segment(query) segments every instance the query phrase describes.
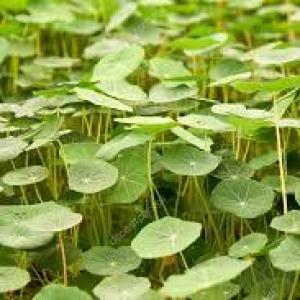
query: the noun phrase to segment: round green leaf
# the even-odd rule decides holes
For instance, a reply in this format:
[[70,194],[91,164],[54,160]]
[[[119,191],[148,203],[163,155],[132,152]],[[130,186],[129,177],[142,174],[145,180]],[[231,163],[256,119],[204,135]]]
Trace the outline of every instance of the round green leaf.
[[6,221],[0,220],[0,244],[7,247],[18,249],[32,249],[40,247],[49,243],[52,239],[54,235],[52,232],[41,232],[35,231],[25,227],[17,222],[13,220]]
[[267,242],[267,237],[265,234],[259,233],[252,233],[243,237],[238,241],[231,246],[229,250],[229,256],[238,258],[242,257],[251,256],[258,253],[263,249]]
[[138,268],[141,263],[141,260],[129,246],[122,246],[118,248],[114,248],[106,246],[96,246],[83,253],[83,264],[85,269],[89,272],[93,274],[104,276],[110,276],[128,272],[137,268]]
[[136,300],[150,289],[150,283],[148,279],[143,277],[136,277],[132,275],[122,274],[112,277],[108,277],[103,280],[94,288],[93,292],[99,299],[104,300],[118,300],[122,299],[131,300]]
[[84,291],[83,291],[76,287],[66,287],[60,284],[50,284],[48,285],[43,287],[33,298],[33,300],[48,300],[52,299],[59,300],[64,300],[68,299],[77,300],[92,300],[92,298],[89,294]]
[[217,208],[224,211],[232,213],[239,217],[244,218],[254,218],[267,212],[271,209],[273,203],[274,195],[273,191],[267,186],[251,179],[243,178],[238,179],[233,179],[225,180],[219,183],[214,189],[211,196],[211,200],[213,205]]
[[109,54],[103,57],[100,61],[95,67],[93,71],[92,81],[112,80],[123,79],[127,77],[131,73],[136,70],[143,60],[144,58],[144,49],[136,45],[132,45],[124,48],[117,52]]
[[[300,178],[295,176],[289,175],[288,174],[285,178],[286,192],[289,194],[294,194],[297,188],[300,187]],[[269,186],[277,192],[281,193],[281,183],[280,178],[279,176],[275,176],[269,175],[270,176],[265,176],[262,181],[264,184]]]
[[170,256],[182,251],[195,241],[200,235],[202,225],[199,223],[181,220],[181,219],[170,217],[164,217],[145,226],[132,241],[131,246],[133,249],[140,257],[149,259]]
[[300,270],[300,240],[298,237],[294,236],[287,236],[276,248],[272,249],[269,253],[271,261],[274,266],[275,267],[285,272],[298,271]]
[[172,147],[166,149],[161,159],[161,163],[165,168],[174,173],[179,175],[188,176],[201,176],[206,175],[216,169],[219,163],[219,158],[207,152],[202,151],[191,146],[179,145],[180,146]]
[[279,231],[281,231],[292,234],[300,234],[300,211],[296,210],[292,210],[285,214],[277,217],[273,218],[271,223],[270,226],[275,229]]
[[236,129],[229,124],[215,117],[211,116],[196,114],[190,114],[185,116],[177,118],[178,122],[183,125],[207,131],[218,132],[234,131]]
[[14,170],[7,173],[3,176],[3,182],[8,185],[17,186],[21,186],[28,185],[40,182],[44,180],[48,177],[48,169],[42,166],[31,166],[23,168]]
[[213,258],[199,264],[192,268],[188,270],[183,274],[170,276],[165,283],[163,288],[161,289],[161,293],[166,296],[174,298],[181,298],[186,297],[195,293],[201,290],[207,289],[226,282],[238,276],[253,263],[251,260],[241,260],[224,256]]
[[1,206],[1,220],[2,224],[9,224],[16,225],[19,227],[23,227],[30,230],[34,232],[56,232],[65,230],[75,226],[81,222],[82,218],[80,214],[72,212],[69,208],[59,205],[54,202],[44,202],[39,204],[29,205],[19,205]]
[[79,192],[87,194],[96,193],[106,189],[114,185],[118,178],[118,172],[117,168],[106,162],[98,159],[88,160],[79,161],[71,165],[68,169],[68,180],[70,189]]
[[110,189],[105,193],[105,201],[109,203],[113,203],[126,204],[135,202],[143,193],[145,193],[148,187],[147,162],[146,155],[145,151],[137,151],[137,149],[132,149],[123,152],[119,155],[118,159],[114,162],[114,166],[118,169],[119,175],[118,182]]
[[0,293],[4,293],[14,291],[20,289],[24,287],[28,284],[30,280],[30,277],[29,273],[25,270],[16,267],[12,267],[11,266],[7,267],[0,267]]
[[195,97],[197,94],[197,89],[194,87],[190,87],[182,85],[181,86],[173,87],[168,87],[163,84],[159,83],[161,84],[157,84],[152,87],[149,93],[149,101],[160,104],[172,102],[179,101],[183,99]]
[[11,136],[4,138],[0,139],[0,162],[1,162],[13,159],[23,152],[23,150],[27,147],[27,143],[21,139],[13,136]]
[[245,178],[249,178],[253,176],[254,174],[254,170],[247,164],[241,161],[233,159],[223,159],[217,168],[212,174],[214,176],[221,179],[232,179]]

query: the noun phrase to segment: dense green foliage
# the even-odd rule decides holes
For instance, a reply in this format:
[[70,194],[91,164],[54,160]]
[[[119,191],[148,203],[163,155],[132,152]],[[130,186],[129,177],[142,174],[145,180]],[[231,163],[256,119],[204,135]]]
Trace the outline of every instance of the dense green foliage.
[[300,1],[255,0],[0,0],[0,299],[73,300],[151,300],[174,299],[207,300],[241,299],[250,300],[300,299],[300,142],[299,95],[300,81]]

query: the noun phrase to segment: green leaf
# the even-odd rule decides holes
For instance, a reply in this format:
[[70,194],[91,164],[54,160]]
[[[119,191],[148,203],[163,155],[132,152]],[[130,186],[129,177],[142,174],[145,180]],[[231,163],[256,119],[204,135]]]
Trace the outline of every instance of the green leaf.
[[260,52],[253,56],[253,58],[254,62],[258,64],[263,66],[278,65],[283,65],[292,62],[300,60],[300,48],[295,47],[291,47],[289,48],[271,49]]
[[278,159],[278,155],[276,151],[271,151],[258,156],[257,156],[251,159],[248,164],[250,168],[251,168],[254,170],[259,170],[263,168],[271,165],[275,163]]
[[229,256],[237,258],[240,258],[248,256],[252,256],[259,253],[265,246],[268,240],[266,235],[261,233],[252,233],[243,237],[238,241],[233,244],[229,249]]
[[170,147],[164,151],[161,159],[161,163],[165,168],[174,173],[179,175],[188,176],[201,176],[206,175],[215,170],[218,165],[220,161],[218,157],[214,156],[214,155],[197,149],[191,146],[180,145],[175,147]]
[[54,69],[59,69],[70,68],[79,63],[79,59],[68,57],[56,57],[52,56],[54,57],[45,57],[37,58],[34,60],[34,64],[47,68]]
[[65,230],[73,227],[77,225],[81,222],[82,218],[80,214],[72,212],[69,208],[59,205],[54,202],[44,202],[39,204],[27,205],[17,205],[1,206],[1,212],[2,220],[1,222],[3,225],[12,224],[34,232],[57,232]]
[[141,263],[141,260],[129,246],[122,246],[118,248],[114,248],[106,246],[96,246],[83,253],[83,264],[85,269],[89,272],[93,274],[104,276],[110,276],[125,273],[138,268]]
[[62,144],[61,148],[60,149],[60,155],[66,164],[73,164],[82,161],[82,160],[95,159],[96,155],[97,152],[99,148],[99,144],[93,143],[71,143],[69,144]]
[[147,100],[147,96],[145,92],[137,85],[135,85],[131,84],[126,81],[121,79],[122,80],[105,80],[96,85],[101,91],[110,96],[116,98],[124,100],[130,102],[134,102],[134,104],[142,104],[146,102]]
[[275,268],[277,268],[285,272],[298,271],[300,270],[300,240],[298,237],[292,236],[287,236],[276,248],[272,249],[269,253],[271,261]]
[[233,126],[215,117],[206,115],[196,114],[191,114],[181,117],[176,118],[180,124],[194,128],[200,129],[204,131],[221,132],[233,131],[235,130]]
[[160,83],[161,84],[157,84],[152,87],[149,93],[149,101],[153,102],[154,103],[161,104],[178,101],[183,99],[196,97],[195,96],[197,95],[197,91],[196,87],[191,87],[182,85],[180,86],[173,87],[169,87],[164,84]]
[[44,180],[48,177],[48,169],[42,166],[28,166],[30,167],[19,168],[21,169],[16,169],[5,174],[2,179],[5,184],[15,186],[21,186],[28,185],[40,182]]
[[211,201],[214,206],[220,210],[232,213],[237,216],[241,218],[254,218],[264,214],[272,208],[274,197],[275,196],[272,190],[267,186],[251,179],[243,178],[233,179],[225,180],[219,183],[214,189],[211,196]]
[[49,299],[64,300],[68,299],[77,300],[92,300],[92,298],[89,294],[84,291],[83,291],[76,287],[66,287],[60,284],[51,284],[44,286],[33,298],[33,300],[51,300]]
[[182,251],[195,241],[200,235],[202,225],[199,223],[181,220],[181,219],[170,217],[164,217],[145,226],[132,241],[131,246],[138,255],[143,258],[156,258],[170,256]]
[[102,106],[106,108],[114,109],[122,111],[132,112],[133,110],[131,107],[115,99],[100,93],[94,91],[89,89],[81,88],[75,88],[74,90],[78,97],[78,98],[89,102],[97,106]]
[[248,164],[241,161],[229,158],[230,159],[225,159],[221,161],[221,162],[217,168],[212,174],[214,176],[221,179],[231,179],[246,178],[250,178],[254,175],[254,171]]
[[291,76],[272,80],[266,81],[257,81],[253,80],[249,81],[235,81],[232,85],[234,88],[240,92],[249,94],[254,93],[259,91],[270,92],[281,92],[281,91],[293,88],[297,88],[299,86],[300,82],[300,76],[298,75],[296,76]]
[[202,150],[210,152],[210,149],[213,144],[213,142],[211,138],[209,137],[200,137],[193,134],[187,130],[184,129],[180,127],[176,127],[171,129],[171,132],[183,140]]
[[99,150],[96,155],[99,158],[107,160],[110,160],[117,156],[119,153],[125,149],[135,147],[139,145],[145,144],[147,141],[151,141],[153,137],[151,134],[142,133],[133,131],[132,131],[128,133],[123,133],[115,137],[108,142],[101,146]]
[[23,141],[21,138],[12,136],[11,136],[4,138],[0,139],[0,162],[4,162],[5,161],[14,159],[20,154],[21,154],[26,147],[27,146],[27,142]]
[[[172,79],[178,77],[182,77],[191,76],[192,74],[183,64],[181,61],[176,61],[170,58],[166,57],[153,57],[149,62],[149,73],[150,75],[159,79],[163,81],[166,80]],[[166,85],[169,87],[176,87],[182,84],[185,84],[185,82],[178,81],[174,81],[164,82],[164,85]],[[194,83],[191,84],[194,85]]]
[[275,229],[279,231],[281,231],[292,234],[300,234],[300,211],[296,210],[292,210],[285,214],[277,217],[273,218],[271,223],[270,226]]
[[118,171],[115,167],[108,163],[101,160],[96,159],[92,160],[82,160],[70,165],[68,169],[68,181],[70,189],[81,193],[88,194],[96,193],[106,189],[114,185],[118,178]]
[[30,277],[29,273],[25,270],[15,267],[9,266],[5,267],[1,266],[0,269],[0,293],[5,293],[13,291],[18,290],[26,286],[29,282],[30,281]]
[[93,72],[92,81],[114,80],[123,79],[125,78],[139,67],[144,58],[144,50],[140,47],[135,45],[131,45],[133,46],[126,47],[115,53],[109,54],[107,55],[98,62],[94,68]]
[[133,14],[134,14],[137,8],[137,6],[136,4],[132,2],[127,2],[129,3],[126,3],[113,14],[110,19],[107,25],[106,26],[106,30],[107,32],[112,31],[112,30],[117,28],[124,22]]
[[[300,178],[295,176],[289,175],[288,174],[285,178],[286,192],[289,194],[294,194],[296,189],[300,186]],[[279,176],[275,176],[269,175],[270,176],[265,176],[262,181],[264,184],[269,186],[277,192],[281,193],[281,181]]]
[[148,278],[142,277],[136,277],[132,275],[121,274],[112,277],[108,277],[103,280],[94,288],[93,292],[99,299],[104,300],[118,300],[122,299],[131,300],[136,300],[150,289],[150,283]]
[[104,194],[105,200],[108,203],[128,204],[136,201],[139,197],[145,193],[148,187],[147,160],[145,151],[139,151],[136,149],[131,149],[119,154],[118,159],[112,164],[118,169],[119,173],[119,178],[116,184],[111,188]]
[[219,257],[213,258],[199,264],[192,268],[188,270],[183,274],[177,275],[171,275],[165,283],[163,288],[161,289],[161,293],[166,296],[174,298],[181,298],[189,296],[201,290],[207,289],[226,282],[238,276],[253,263],[251,260],[241,260],[224,256]]

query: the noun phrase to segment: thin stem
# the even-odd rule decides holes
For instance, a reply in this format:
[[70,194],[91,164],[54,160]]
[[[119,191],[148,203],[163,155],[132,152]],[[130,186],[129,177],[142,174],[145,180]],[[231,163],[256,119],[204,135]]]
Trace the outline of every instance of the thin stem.
[[61,252],[61,256],[63,268],[63,280],[64,286],[68,286],[68,282],[67,265],[67,261],[66,256],[64,243],[63,232],[60,232],[59,235],[59,245]]
[[293,300],[294,298],[294,294],[296,290],[298,281],[299,279],[299,271],[296,271],[295,274],[293,282],[289,296],[288,300]]
[[277,152],[279,164],[279,168],[281,187],[282,196],[283,206],[283,212],[285,215],[288,211],[287,199],[286,188],[285,175],[283,161],[283,152],[282,148],[281,139],[280,129],[277,121],[276,123],[276,132],[277,148]]

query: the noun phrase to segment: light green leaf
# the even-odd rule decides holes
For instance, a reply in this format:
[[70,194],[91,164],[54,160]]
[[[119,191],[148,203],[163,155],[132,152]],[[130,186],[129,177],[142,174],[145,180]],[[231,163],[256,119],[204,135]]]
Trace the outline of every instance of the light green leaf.
[[93,274],[104,276],[110,276],[125,273],[138,268],[141,263],[141,260],[129,246],[122,246],[118,248],[114,248],[106,246],[96,246],[83,253],[83,265],[85,269],[89,272]]
[[214,156],[214,155],[197,149],[191,146],[181,145],[171,147],[165,150],[163,154],[161,159],[161,163],[165,168],[174,173],[179,175],[188,176],[201,176],[206,175],[215,170],[218,165],[220,161],[218,157]]
[[68,144],[63,144],[61,148],[60,149],[60,155],[66,164],[74,164],[74,163],[82,161],[82,160],[95,159],[96,155],[97,152],[99,148],[99,144],[93,143],[72,143]]
[[144,58],[144,51],[141,47],[134,45],[124,48],[117,52],[109,54],[104,57],[98,62],[94,68],[93,72],[92,81],[114,80],[123,79],[125,78],[139,67]]
[[61,300],[71,299],[74,300],[92,300],[92,298],[87,292],[83,291],[76,287],[66,287],[60,284],[51,284],[44,286],[33,298],[33,300],[52,300],[50,299]]
[[237,216],[241,218],[254,218],[264,214],[270,210],[273,204],[274,196],[275,196],[272,190],[267,186],[259,182],[255,181],[251,179],[243,178],[238,179],[233,179],[225,180],[219,183],[214,189],[211,196],[211,201],[214,206],[220,210],[232,213]]
[[57,232],[62,231],[68,229],[77,225],[81,222],[82,218],[80,214],[72,212],[69,208],[59,205],[54,202],[44,202],[39,204],[29,205],[16,205],[2,206],[1,208],[2,224],[14,224],[34,232]]
[[132,131],[128,133],[123,133],[115,137],[108,142],[101,146],[99,150],[96,155],[99,158],[107,160],[110,160],[117,156],[122,150],[144,144],[148,141],[152,140],[153,136],[150,134],[143,133]]
[[180,124],[194,128],[215,132],[221,132],[232,131],[236,130],[232,127],[232,125],[225,122],[215,117],[206,115],[196,114],[191,114],[181,117],[176,118]]
[[108,188],[114,185],[118,178],[118,171],[115,167],[108,163],[101,160],[96,159],[92,160],[82,160],[70,165],[68,169],[68,181],[70,189],[82,193],[87,194],[96,193]]
[[122,299],[131,300],[136,300],[150,289],[150,283],[148,278],[142,277],[136,277],[132,275],[121,274],[112,277],[108,277],[103,280],[94,288],[93,292],[99,299],[104,300],[118,300]]
[[[166,80],[173,79],[177,77],[182,77],[191,76],[192,74],[184,65],[181,61],[177,61],[167,57],[155,57],[150,60],[149,65],[149,73],[150,75],[159,79],[163,81]],[[169,87],[176,87],[182,84],[185,84],[185,82],[174,80],[176,81],[171,81],[163,83]],[[194,85],[194,83],[191,84]]]
[[252,256],[259,253],[265,246],[268,240],[266,235],[261,233],[252,233],[243,237],[238,241],[233,244],[229,249],[229,256],[233,257],[238,258],[249,256]]
[[42,166],[28,166],[30,167],[19,168],[21,169],[16,169],[5,174],[2,179],[5,184],[15,186],[21,186],[28,185],[40,182],[44,180],[48,177],[48,169]]
[[59,69],[70,68],[79,63],[79,59],[68,57],[56,57],[52,56],[54,57],[45,57],[37,58],[34,60],[34,64],[47,68],[54,69]]
[[21,154],[26,147],[27,146],[27,142],[23,141],[21,138],[12,136],[11,136],[4,138],[0,139],[0,162],[4,162],[5,161],[14,159],[20,154]]
[[164,217],[145,226],[132,241],[131,246],[133,249],[140,257],[149,259],[170,256],[182,251],[195,241],[200,235],[202,225],[199,223],[181,220],[181,219],[170,217]]
[[134,102],[134,104],[141,104],[146,102],[147,100],[147,96],[145,92],[137,85],[135,85],[131,84],[124,80],[105,80],[100,83],[96,85],[101,91],[110,96],[119,99],[126,100],[124,101]]
[[275,229],[279,231],[282,231],[291,234],[300,234],[300,211],[296,210],[292,210],[285,214],[277,217],[273,218],[271,223],[270,226]]
[[136,11],[137,7],[136,3],[131,2],[127,2],[129,3],[126,3],[113,14],[110,19],[107,25],[106,26],[106,30],[107,32],[112,31],[112,30],[117,28],[131,16]]
[[30,277],[29,273],[25,270],[16,267],[6,266],[8,267],[1,266],[0,269],[0,293],[5,293],[13,291],[18,290],[26,286],[29,282],[30,281]]
[[210,149],[213,144],[213,142],[211,138],[209,137],[200,137],[193,134],[187,130],[184,129],[180,127],[176,127],[171,129],[171,132],[183,140],[202,150],[210,152]]
[[133,110],[131,107],[115,99],[105,95],[89,89],[81,88],[75,88],[74,90],[78,97],[79,98],[83,100],[87,101],[97,106],[101,106],[112,109],[116,109],[116,110],[132,112]]
[[161,83],[154,85],[151,89],[149,93],[149,101],[160,104],[178,101],[183,99],[196,97],[195,96],[197,95],[197,91],[196,87],[191,87],[182,85],[174,87],[169,87],[162,83]]
[[191,295],[201,290],[207,289],[226,282],[238,276],[253,263],[251,260],[241,260],[224,256],[213,258],[199,264],[192,268],[188,270],[183,274],[170,276],[165,283],[163,288],[161,289],[161,293],[168,297],[177,298],[183,298]]
[[111,203],[126,204],[135,202],[141,195],[145,193],[148,187],[147,160],[145,151],[139,151],[136,149],[129,149],[129,150],[122,152],[114,163],[114,166],[118,169],[119,173],[119,178],[116,184],[104,194],[105,200],[107,203]]
[[299,237],[293,236],[287,236],[276,248],[272,249],[269,253],[271,261],[275,268],[277,268],[285,272],[298,271],[300,270],[300,241]]

